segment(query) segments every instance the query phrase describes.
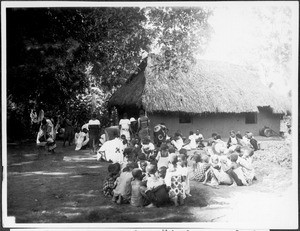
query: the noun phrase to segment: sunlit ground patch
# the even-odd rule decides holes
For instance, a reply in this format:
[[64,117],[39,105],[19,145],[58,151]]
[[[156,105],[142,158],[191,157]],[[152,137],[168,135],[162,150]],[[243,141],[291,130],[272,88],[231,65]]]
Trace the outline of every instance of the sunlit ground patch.
[[29,157],[34,157],[38,155],[39,154],[25,154],[22,156]]
[[96,168],[101,168],[105,166],[84,166],[87,168],[95,169]]
[[90,156],[90,155],[86,157],[82,156],[65,156],[63,159],[63,161],[75,161],[75,162],[79,161],[94,160],[92,161],[96,160],[96,156]]
[[41,171],[37,171],[35,172],[11,172],[7,174],[10,175],[20,175],[25,176],[40,175],[51,175],[55,176],[60,175],[67,175],[71,173],[59,172],[49,172]]
[[73,176],[70,176],[70,178],[79,178],[83,176],[81,175],[77,175]]
[[33,163],[35,161],[29,161],[25,162],[22,162],[18,163],[10,164],[10,166],[19,166]]

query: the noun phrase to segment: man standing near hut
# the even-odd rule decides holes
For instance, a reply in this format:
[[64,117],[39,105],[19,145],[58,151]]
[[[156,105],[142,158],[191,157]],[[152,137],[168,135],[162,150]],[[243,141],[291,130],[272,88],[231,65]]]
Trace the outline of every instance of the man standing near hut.
[[149,127],[150,125],[150,121],[148,117],[146,116],[144,111],[142,110],[140,110],[140,117],[138,119],[138,124],[139,136],[140,140],[142,140],[146,137],[149,137],[150,135],[150,131]]
[[100,122],[97,118],[97,117],[96,113],[93,113],[92,116],[91,120],[89,120],[88,126],[90,142],[91,146],[91,151],[94,155],[96,152],[97,146],[99,145],[100,127]]

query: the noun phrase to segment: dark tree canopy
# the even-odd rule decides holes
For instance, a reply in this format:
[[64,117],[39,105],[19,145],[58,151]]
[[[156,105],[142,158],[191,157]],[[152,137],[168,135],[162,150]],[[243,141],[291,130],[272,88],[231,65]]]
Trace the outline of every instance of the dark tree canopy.
[[[25,121],[29,121],[29,102],[34,101],[38,103],[43,103],[45,112],[53,115],[58,110],[68,113],[88,115],[89,107],[82,113],[78,111],[74,113],[77,104],[82,112],[84,103],[81,99],[83,95],[89,93],[92,83],[108,96],[118,87],[122,85],[130,75],[135,72],[144,55],[156,49],[163,54],[171,53],[165,56],[165,61],[170,63],[176,68],[186,67],[193,58],[193,51],[203,52],[209,36],[210,30],[207,22],[210,12],[199,8],[148,8],[126,7],[101,7],[99,8],[7,8],[7,81],[8,115],[13,110]],[[102,101],[105,108],[105,97]]]

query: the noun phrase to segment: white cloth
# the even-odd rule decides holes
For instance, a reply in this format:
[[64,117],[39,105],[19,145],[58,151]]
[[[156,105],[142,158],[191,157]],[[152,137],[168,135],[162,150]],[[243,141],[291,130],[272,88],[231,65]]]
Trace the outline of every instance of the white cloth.
[[89,130],[88,127],[89,124],[87,123],[83,125],[81,129],[81,130],[85,129]]
[[233,170],[241,181],[242,181],[243,185],[248,185],[247,181],[246,180],[245,176],[243,172],[242,167],[239,167]]
[[78,133],[76,133],[75,136],[75,145],[76,145],[75,149],[76,151],[80,150],[83,146],[87,145],[89,141],[88,133],[80,132]]
[[163,157],[161,156],[161,152],[159,151],[156,157],[157,163],[157,169],[159,169],[159,168],[164,166],[167,167],[168,167],[169,160],[169,156],[165,157]]
[[255,175],[255,170],[253,166],[252,165],[252,158],[250,157],[247,158],[239,157],[237,161],[237,163],[239,163],[241,165],[244,176],[247,181],[248,182],[252,182],[253,179]]
[[250,140],[245,136],[243,136],[242,141],[242,143],[246,146],[251,146]]
[[193,135],[195,134],[191,135],[188,137],[190,141],[189,145],[191,149],[196,149],[197,147],[195,135]]
[[204,139],[203,135],[199,133],[198,135],[196,134],[194,134],[195,139],[198,140],[199,138]]
[[237,145],[238,143],[237,138],[235,137],[231,137],[230,140],[231,140],[230,145]]
[[100,121],[98,119],[94,119],[94,121],[92,118],[90,121],[89,119],[88,125],[100,125]]
[[155,148],[154,144],[150,142],[149,144],[142,144],[142,148],[141,149],[142,153],[147,154],[149,154],[149,152],[153,152]]
[[220,152],[225,153],[226,153],[227,147],[227,145],[224,141],[220,140],[216,140],[216,142],[214,146],[214,148],[217,153],[222,153]]
[[120,135],[125,135],[126,139],[129,140],[130,140],[130,134],[129,130],[130,126],[131,123],[129,119],[121,119],[119,122],[120,127],[121,125],[120,131]]
[[180,137],[176,140],[177,141],[173,140],[171,142],[175,147],[177,150],[180,150],[182,147],[184,143],[183,142],[182,138]]
[[164,184],[164,180],[163,179],[158,177],[158,176],[151,174],[150,177],[147,178],[147,189],[152,189],[156,187]]
[[[50,143],[51,141],[52,140],[53,143],[54,137],[54,128],[53,124],[50,119],[46,119],[47,125],[47,135],[49,135],[49,138],[47,139],[51,139],[51,140],[49,140]],[[39,140],[41,136],[43,136],[44,133],[41,128],[42,128],[42,125],[41,125],[38,133],[36,143],[41,146],[46,145],[47,142],[40,142]]]
[[187,167],[178,166],[178,170],[181,174],[181,175],[186,177],[185,182],[184,180],[183,185],[185,189],[184,199],[185,197],[187,197],[185,196],[190,194],[190,186],[189,175],[189,171]]
[[131,117],[130,120],[130,122],[133,122],[137,120],[133,117]]
[[118,138],[114,138],[116,139],[110,140],[105,142],[98,151],[97,154],[97,159],[99,160],[101,157],[108,161],[110,160],[114,163],[118,162],[119,163],[121,164],[124,160],[123,155],[123,145],[122,141]]

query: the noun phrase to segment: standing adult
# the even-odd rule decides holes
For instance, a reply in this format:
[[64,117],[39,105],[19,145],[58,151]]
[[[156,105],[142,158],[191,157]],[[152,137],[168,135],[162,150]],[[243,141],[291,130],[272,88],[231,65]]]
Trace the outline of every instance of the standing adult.
[[150,125],[150,121],[149,119],[145,114],[144,110],[140,110],[140,117],[138,119],[138,124],[139,136],[140,140],[142,140],[146,137],[149,137],[150,135],[150,131],[149,127]]
[[123,116],[123,120],[122,118],[119,122],[120,136],[123,135],[125,135],[127,141],[131,140],[130,139],[130,124],[131,124],[129,119],[127,117],[127,113],[124,113]]
[[93,113],[92,116],[91,120],[89,120],[88,127],[89,132],[89,136],[91,148],[91,152],[94,154],[95,154],[97,150],[96,150],[99,144],[100,134],[100,122],[97,118],[97,117],[96,113]]
[[154,144],[158,147],[160,147],[163,142],[166,142],[167,132],[167,128],[164,123],[161,123],[157,125],[154,128]]
[[62,124],[63,128],[64,126],[65,131],[64,132],[63,145],[64,147],[67,140],[69,144],[69,146],[70,146],[73,140],[75,132],[74,129],[72,121],[67,117],[68,118],[65,118]]
[[44,146],[48,147],[48,151],[50,152],[54,152],[54,150],[56,147],[56,145],[54,137],[54,126],[50,119],[43,118],[43,119],[41,122],[40,128],[38,133],[36,142],[38,146]]
[[130,128],[131,138],[138,138],[136,137],[138,133],[138,124],[137,120],[133,117],[131,117],[130,120]]

